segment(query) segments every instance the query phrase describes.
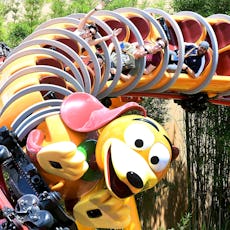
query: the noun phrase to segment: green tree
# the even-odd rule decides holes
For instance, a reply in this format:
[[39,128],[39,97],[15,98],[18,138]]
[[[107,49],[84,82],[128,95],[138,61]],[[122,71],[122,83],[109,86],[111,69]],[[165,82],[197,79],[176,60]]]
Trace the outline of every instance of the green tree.
[[51,4],[51,10],[52,8],[51,17],[52,18],[62,17],[67,15],[71,13],[71,9],[68,4],[65,0],[53,0]]
[[188,170],[189,174],[188,178],[189,200],[189,212],[193,213],[191,225],[191,229],[199,229],[202,225],[207,229],[227,229],[229,226],[229,206],[229,196],[228,192],[230,175],[229,171],[230,151],[229,140],[230,136],[229,125],[230,120],[229,119],[230,111],[228,107],[210,105],[207,110],[201,113],[197,112],[193,114],[186,113],[187,148]]
[[29,34],[29,29],[27,24],[22,22],[20,23],[9,23],[8,27],[8,31],[7,36],[8,36],[7,43],[11,48],[15,47],[20,44],[25,37]]
[[8,40],[7,37],[7,31],[9,30],[6,30],[6,22],[8,14],[11,13],[13,21],[15,22],[15,20],[19,12],[19,3],[15,3],[14,0],[9,0],[11,1],[1,1],[0,4],[0,40],[6,42]]
[[4,3],[0,2],[0,40],[3,41],[4,39],[4,30],[5,32],[4,28],[4,24],[3,26],[4,22],[4,17],[6,13],[5,12],[5,7]]
[[148,115],[159,122],[159,123],[163,124],[168,120],[167,109],[167,101],[166,101],[163,99],[154,98],[148,97],[144,97],[142,102],[140,103],[142,104],[145,109],[146,107],[147,113]]
[[223,13],[229,15],[230,13],[230,1],[228,0],[221,0],[217,1],[213,0],[204,1],[194,0],[173,0],[173,7],[176,12],[181,11],[193,11],[198,13],[205,17],[215,13]]
[[26,0],[24,5],[25,9],[25,13],[24,18],[22,21],[25,21],[27,25],[28,33],[32,33],[37,25],[38,25],[43,21],[41,16],[44,0]]
[[[21,2],[12,0],[10,2],[8,1],[4,3],[2,3],[3,5],[2,9],[4,17],[4,20],[6,20],[6,16],[9,12],[12,16],[12,21],[7,22],[7,29],[1,29],[5,35],[5,40],[7,40],[7,44],[12,48],[20,44],[23,39],[27,36],[33,32],[37,25],[39,25],[44,19],[41,15],[42,8],[43,6],[44,0],[25,0],[24,4],[22,6]],[[24,14],[21,12],[25,12]]]
[[113,1],[109,2],[108,6],[106,7],[110,10],[111,10],[123,7],[133,7],[137,6],[138,1],[136,0],[115,0],[117,1]]

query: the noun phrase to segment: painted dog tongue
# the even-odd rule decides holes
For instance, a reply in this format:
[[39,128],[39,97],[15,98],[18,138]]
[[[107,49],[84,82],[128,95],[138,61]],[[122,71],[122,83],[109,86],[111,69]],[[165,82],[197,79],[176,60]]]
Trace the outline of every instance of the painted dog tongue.
[[127,185],[120,180],[119,179],[116,174],[112,163],[110,151],[108,155],[109,167],[109,179],[111,188],[114,193],[120,198],[125,198],[131,196],[133,194]]

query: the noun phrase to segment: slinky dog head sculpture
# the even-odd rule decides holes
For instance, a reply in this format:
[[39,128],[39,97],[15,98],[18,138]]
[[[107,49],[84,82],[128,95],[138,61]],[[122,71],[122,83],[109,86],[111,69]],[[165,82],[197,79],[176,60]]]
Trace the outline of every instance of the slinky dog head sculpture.
[[119,198],[125,198],[151,188],[157,184],[166,173],[169,167],[170,163],[175,157],[175,152],[171,145],[165,130],[155,121],[151,118],[138,115],[126,115],[128,116],[121,117],[114,120],[105,127],[100,134],[97,144],[96,151],[96,158],[98,166],[104,171],[104,175],[107,187],[113,194]]
[[[112,194],[118,198],[126,198],[136,194],[144,190],[152,188],[166,173],[172,160],[176,158],[177,154],[174,147],[171,144],[167,134],[161,125],[152,119],[145,116],[145,110],[141,106],[134,102],[128,103],[118,108],[111,110],[105,107],[93,96],[85,93],[74,93],[66,98],[62,103],[60,115],[64,124],[78,135],[78,133],[86,133],[94,131],[98,131],[98,138],[95,148],[95,160],[94,165],[103,173],[107,188],[110,190]],[[74,152],[75,147],[66,142],[52,143],[44,147],[41,147],[37,154],[37,160],[41,167],[47,172],[58,176],[68,180],[74,180],[79,179],[86,173],[90,166],[90,163],[86,161],[87,157],[87,145],[82,145],[81,148]],[[83,151],[82,163],[77,170],[77,164],[71,170],[70,166],[77,154],[82,155]],[[129,115],[121,116],[123,113],[133,109],[140,110],[144,115]],[[66,154],[61,152],[62,158],[57,158],[57,153],[62,151],[61,148],[67,149],[71,149],[69,157],[62,157]],[[63,170],[65,164],[69,165],[69,170]]]

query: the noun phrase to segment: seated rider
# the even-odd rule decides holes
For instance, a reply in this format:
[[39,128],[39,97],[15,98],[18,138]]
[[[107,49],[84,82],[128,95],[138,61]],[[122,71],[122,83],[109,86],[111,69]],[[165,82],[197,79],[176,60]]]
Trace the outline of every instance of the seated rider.
[[[93,62],[91,57],[89,56],[91,55],[84,56],[82,55],[81,57],[86,66],[87,69],[90,75],[91,81],[91,83],[92,85],[95,80],[95,63]],[[98,52],[95,53],[96,55],[99,66],[102,72],[102,70],[105,64],[105,59],[104,55]]]
[[[95,67],[91,57],[88,55],[89,56],[84,56],[82,55],[81,57],[86,66],[91,68],[94,72]],[[96,54],[97,60],[99,64],[100,68],[102,68],[105,63],[105,59],[104,55],[98,52],[94,53]]]
[[[205,55],[209,47],[209,43],[206,41],[202,41],[198,46],[195,44],[191,43],[187,43],[185,44],[185,48],[184,63],[182,67],[182,72],[186,73],[190,76],[194,78],[197,78],[202,72],[204,68],[205,64]],[[179,52],[180,51],[176,50],[170,52],[169,64],[167,68],[168,72],[175,72],[177,68],[177,65]]]
[[[146,56],[146,63],[144,71],[144,75],[148,75],[149,74],[160,64],[161,60],[161,52],[168,44],[167,40],[163,39],[159,37],[159,38],[156,39],[156,43],[159,45],[153,46],[152,45],[148,43],[145,44],[145,48],[147,49],[148,53]],[[155,50],[154,51],[150,49],[153,47],[154,47]],[[151,53],[150,51],[151,50]]]
[[[154,54],[158,52],[163,48],[164,48],[164,42],[160,39],[158,40],[157,40],[155,44],[149,43],[145,45],[141,46],[136,42],[134,43],[124,42],[120,43],[122,53],[121,51],[122,72],[120,78],[123,82],[125,82],[129,80],[137,74],[139,65],[138,64],[139,59],[149,54]],[[117,56],[116,52],[112,52],[111,55],[111,71],[110,71],[112,76],[111,78],[112,80],[115,74],[116,74],[117,60]],[[111,49],[112,51],[114,45],[111,42],[109,49],[111,53]],[[112,45],[112,49],[111,48]]]

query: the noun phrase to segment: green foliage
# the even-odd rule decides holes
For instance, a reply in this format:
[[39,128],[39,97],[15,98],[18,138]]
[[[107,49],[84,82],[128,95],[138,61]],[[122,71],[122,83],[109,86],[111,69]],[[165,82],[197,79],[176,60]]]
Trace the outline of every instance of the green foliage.
[[[150,1],[146,1],[144,5],[146,8],[156,8],[164,10],[166,10],[166,6],[167,8],[165,0],[159,0],[157,1],[152,1],[154,2]],[[143,1],[142,5],[144,3]]]
[[229,218],[230,220],[229,209],[230,205],[229,200],[229,195],[228,191],[230,174],[230,147],[229,143],[230,133],[229,127],[230,121],[230,111],[229,107],[210,105],[207,110],[202,113],[188,114],[186,119],[187,127],[187,152],[189,180],[189,210],[193,212],[192,225],[197,228],[212,229],[225,229],[229,227]]
[[164,99],[160,99],[154,98],[144,97],[142,103],[141,103],[143,106],[147,111],[148,116],[149,116],[156,120],[160,123],[162,123],[166,122],[168,118],[167,115],[167,109],[166,107],[167,101],[163,100]]
[[168,230],[184,230],[189,229],[189,225],[192,217],[192,214],[190,213],[185,213],[185,214],[181,219],[179,223],[178,223],[176,228],[172,228]]
[[44,0],[26,0],[25,3],[24,8],[25,6],[25,11],[24,20],[21,20],[27,22],[29,28],[29,32],[32,33],[37,25],[41,23],[42,19],[41,18],[41,11],[43,6]]
[[198,13],[202,15],[203,16],[209,16],[213,14],[218,13],[229,14],[230,12],[230,1],[228,0],[218,0],[220,1],[212,0],[201,1],[199,0],[173,0],[173,6],[175,11],[193,11]]
[[52,11],[51,14],[51,18],[53,18],[62,17],[67,15],[71,13],[69,10],[70,8],[69,9],[68,5],[65,0],[53,0],[51,6]]
[[[6,43],[7,39],[7,32],[5,28],[5,25],[6,17],[10,10],[13,12],[17,9],[16,8],[12,2],[13,1],[1,1],[0,4],[0,39],[1,41],[5,41]],[[13,14],[12,16],[14,16]]]
[[[1,41],[4,41],[12,48],[16,46],[27,36],[32,33],[37,26],[42,22],[42,16],[41,11],[43,6],[44,0],[25,0],[24,5],[24,10],[20,1],[10,0],[12,1],[4,1],[0,3],[0,13],[1,11],[0,23]],[[5,21],[7,18],[8,14],[10,14],[12,19],[11,21],[7,22],[7,29],[5,29]]]
[[72,13],[86,13],[96,6],[95,1],[93,0],[83,1],[85,0],[73,0],[69,6],[68,10]]
[[0,19],[0,41],[5,41],[5,31],[3,27],[4,27],[3,24],[3,23]]
[[110,1],[107,6],[106,8],[109,10],[112,10],[123,7],[133,7],[137,6],[138,1],[136,0],[113,0],[115,1]]
[[19,23],[10,23],[8,26],[8,36],[7,43],[9,46],[10,47],[15,47],[19,45],[25,37],[29,35],[30,33],[30,28],[26,22],[24,22]]
[[7,4],[1,1],[0,4],[0,17],[3,18],[9,11],[9,7],[6,5]]
[[9,0],[11,1],[6,1],[6,3],[4,5],[4,16],[8,14],[9,13],[11,13],[13,21],[16,22],[19,17],[20,17],[21,11],[20,3],[19,1]]

